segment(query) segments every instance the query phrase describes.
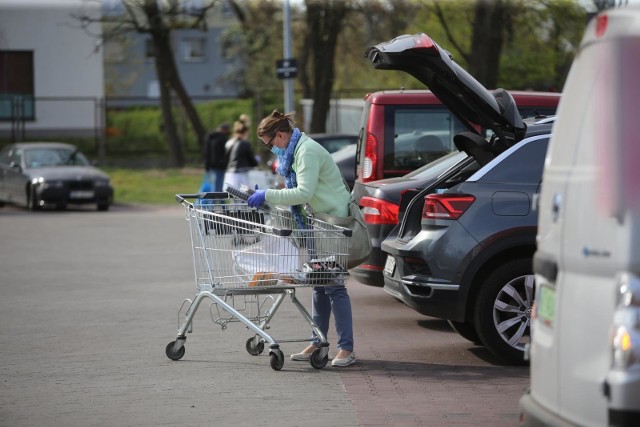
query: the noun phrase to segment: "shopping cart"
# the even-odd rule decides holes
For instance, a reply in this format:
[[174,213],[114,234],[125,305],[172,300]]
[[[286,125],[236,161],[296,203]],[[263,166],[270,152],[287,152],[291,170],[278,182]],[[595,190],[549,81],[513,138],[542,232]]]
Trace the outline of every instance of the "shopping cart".
[[298,227],[289,209],[265,206],[259,210],[249,207],[246,202],[247,194],[233,191],[233,196],[227,193],[182,194],[176,196],[176,200],[183,205],[192,243],[193,263],[197,293],[193,299],[184,300],[178,312],[179,324],[177,338],[166,346],[166,355],[173,360],[180,360],[185,354],[186,332],[191,333],[195,314],[204,299],[210,299],[209,311],[212,321],[224,330],[232,323],[239,322],[254,334],[246,340],[246,351],[252,355],[260,355],[268,342],[271,368],[280,371],[285,361],[279,342],[309,342],[311,337],[276,340],[267,330],[278,309],[287,295],[321,343],[309,359],[312,367],[320,369],[327,365],[329,345],[325,336],[296,296],[296,289],[302,287],[345,285],[351,231],[313,218],[306,218],[305,228]]

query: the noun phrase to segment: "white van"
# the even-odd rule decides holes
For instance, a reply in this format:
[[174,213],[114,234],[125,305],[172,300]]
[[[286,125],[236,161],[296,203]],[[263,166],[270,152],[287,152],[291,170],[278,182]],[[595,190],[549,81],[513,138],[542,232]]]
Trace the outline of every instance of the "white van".
[[611,9],[600,13],[589,23],[566,83],[547,154],[539,203],[538,245],[534,260],[536,279],[536,303],[533,315],[530,354],[531,390],[520,399],[520,425],[640,426],[640,8],[636,5]]

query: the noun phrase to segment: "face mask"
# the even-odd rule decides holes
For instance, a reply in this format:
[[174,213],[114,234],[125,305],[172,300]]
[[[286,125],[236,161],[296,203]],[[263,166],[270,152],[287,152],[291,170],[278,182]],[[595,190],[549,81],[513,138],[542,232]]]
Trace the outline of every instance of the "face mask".
[[271,152],[279,157],[283,157],[285,155],[286,151],[287,150],[278,147],[274,145],[271,150]]

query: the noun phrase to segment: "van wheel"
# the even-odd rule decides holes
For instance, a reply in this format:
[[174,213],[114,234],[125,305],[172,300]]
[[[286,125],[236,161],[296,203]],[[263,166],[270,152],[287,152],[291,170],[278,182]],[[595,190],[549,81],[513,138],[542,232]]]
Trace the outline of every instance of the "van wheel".
[[448,320],[449,325],[462,337],[471,342],[478,345],[482,345],[482,342],[479,337],[474,324],[470,322],[460,322],[456,321]]
[[523,365],[528,363],[524,358],[524,348],[530,341],[530,320],[534,295],[534,277],[532,271],[532,262],[531,258],[512,260],[495,269],[482,284],[477,297],[474,315],[475,323],[478,335],[487,349],[507,363],[519,365]]

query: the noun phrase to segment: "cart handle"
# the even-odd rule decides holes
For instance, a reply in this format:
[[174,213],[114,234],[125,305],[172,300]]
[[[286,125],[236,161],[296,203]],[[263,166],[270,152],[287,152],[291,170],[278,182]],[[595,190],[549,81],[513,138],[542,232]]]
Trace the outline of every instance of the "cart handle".
[[181,203],[187,199],[226,199],[231,198],[227,192],[200,192],[202,193],[180,194],[176,194],[175,198],[178,203]]

